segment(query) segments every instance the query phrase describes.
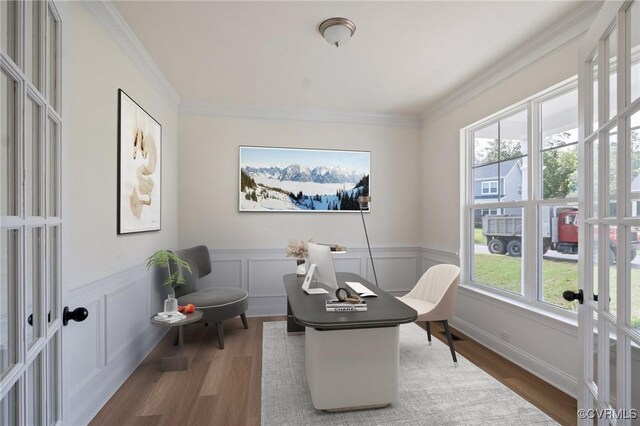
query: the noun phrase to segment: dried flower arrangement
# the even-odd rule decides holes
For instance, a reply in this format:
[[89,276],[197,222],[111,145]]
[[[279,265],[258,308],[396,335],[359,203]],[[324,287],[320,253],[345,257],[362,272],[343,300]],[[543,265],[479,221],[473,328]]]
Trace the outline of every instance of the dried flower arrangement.
[[294,257],[298,259],[305,259],[308,255],[308,243],[314,241],[311,239],[307,241],[301,240],[290,240],[289,244],[287,248],[287,257]]

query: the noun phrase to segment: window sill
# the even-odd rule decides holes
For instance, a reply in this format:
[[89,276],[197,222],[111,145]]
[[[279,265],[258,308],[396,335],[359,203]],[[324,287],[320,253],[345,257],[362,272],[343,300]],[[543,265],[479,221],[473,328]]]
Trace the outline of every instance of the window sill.
[[514,297],[510,297],[492,291],[486,290],[471,282],[467,282],[459,285],[462,294],[482,302],[490,304],[502,309],[569,335],[577,338],[577,316],[569,315],[563,315],[556,313],[549,309],[545,309],[539,306],[532,305],[523,300],[518,300]]

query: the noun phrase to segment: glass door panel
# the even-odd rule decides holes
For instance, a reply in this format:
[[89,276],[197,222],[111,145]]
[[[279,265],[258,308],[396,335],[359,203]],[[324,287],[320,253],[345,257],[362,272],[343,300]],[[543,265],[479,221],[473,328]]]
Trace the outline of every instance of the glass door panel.
[[13,366],[16,361],[16,347],[15,343],[16,333],[15,309],[16,303],[16,296],[15,291],[19,282],[19,260],[18,256],[19,250],[19,231],[14,229],[6,230],[4,229],[0,231],[0,378]]
[[0,215],[5,216],[18,216],[18,193],[17,189],[18,181],[18,171],[17,166],[19,158],[19,150],[17,142],[17,131],[16,127],[17,109],[17,98],[18,84],[6,70],[2,68],[0,74],[0,135],[1,139],[0,162],[0,188],[2,196],[0,200]]
[[2,50],[15,62],[17,62],[18,38],[18,28],[17,24],[18,12],[18,2],[14,0],[4,0],[0,2],[0,42]]
[[632,115],[628,121],[629,130],[628,132],[630,144],[630,158],[631,162],[630,173],[630,186],[631,216],[636,217],[640,217],[640,112],[637,112]]
[[43,228],[27,228],[26,233],[26,279],[26,306],[27,326],[26,331],[27,345],[29,348],[37,338],[43,336],[40,329],[41,307],[40,301],[41,295],[41,289],[43,289],[42,253],[43,249],[42,243],[43,237]]
[[42,386],[43,382],[42,377],[42,352],[31,364],[27,370],[26,377],[26,399],[25,403],[26,411],[26,425],[39,425],[43,423],[41,418],[42,396]]
[[47,293],[48,295],[46,307],[46,312],[51,313],[50,317],[48,320],[50,324],[56,320],[59,316],[58,311],[57,301],[59,286],[59,228],[55,226],[47,228],[47,281]]
[[606,43],[608,52],[608,90],[609,94],[608,105],[608,119],[613,118],[617,112],[617,39],[618,35],[617,28],[614,27],[608,38]]
[[591,61],[589,66],[590,70],[590,76],[591,82],[590,91],[591,89],[590,98],[592,99],[591,108],[591,128],[585,134],[591,133],[597,129],[599,125],[598,116],[598,109],[599,87],[598,64],[598,54],[596,53]]
[[14,425],[18,424],[19,402],[19,398],[18,387],[17,382],[5,396],[0,403],[0,424],[5,425]]
[[55,110],[59,111],[58,83],[59,79],[58,74],[58,56],[57,51],[59,42],[58,39],[58,23],[55,13],[50,6],[47,10],[47,95],[47,99],[49,103]]
[[47,174],[47,193],[46,197],[47,213],[47,217],[59,217],[58,204],[58,178],[59,174],[58,147],[59,143],[58,130],[58,125],[52,117],[48,117],[47,128],[46,159],[48,173]]
[[40,130],[41,106],[28,94],[25,111],[25,204],[26,216],[42,216],[41,199],[41,171],[43,170],[42,157],[41,131]]
[[640,3],[636,0],[632,5],[627,13],[627,25],[629,29],[628,49],[627,54],[630,60],[629,61],[630,68],[628,73],[630,77],[630,101],[632,102],[640,97]]
[[24,2],[25,24],[25,44],[24,71],[28,79],[37,89],[41,89],[40,79],[41,59],[40,61],[41,19],[42,2],[29,0]]
[[609,187],[607,203],[608,201],[607,215],[613,217],[617,215],[617,199],[618,175],[617,158],[618,154],[617,133],[617,128],[613,128],[607,135],[607,145],[608,149],[607,153],[609,174],[608,175]]

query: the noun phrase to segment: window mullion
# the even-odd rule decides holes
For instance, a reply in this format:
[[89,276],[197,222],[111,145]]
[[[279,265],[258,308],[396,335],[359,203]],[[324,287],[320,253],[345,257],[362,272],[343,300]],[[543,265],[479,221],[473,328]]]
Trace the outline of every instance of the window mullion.
[[524,255],[523,259],[524,269],[523,291],[525,299],[531,303],[535,303],[539,299],[538,295],[541,287],[539,278],[540,260],[538,255],[539,223],[536,201],[540,199],[540,189],[541,165],[539,161],[540,157],[540,110],[538,101],[531,101],[528,106],[528,137],[529,141],[527,145],[528,153],[528,163],[526,180],[527,184],[527,196],[524,200],[525,204],[525,232],[523,236],[524,248]]

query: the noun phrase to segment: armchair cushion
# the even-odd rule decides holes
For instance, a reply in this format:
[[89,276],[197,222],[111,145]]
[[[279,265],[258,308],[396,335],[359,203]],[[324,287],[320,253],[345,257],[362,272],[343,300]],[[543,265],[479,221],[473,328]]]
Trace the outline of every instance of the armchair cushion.
[[219,322],[240,315],[245,312],[248,307],[248,292],[242,289],[231,287],[223,287],[219,288],[212,288],[199,290],[179,297],[177,302],[181,305],[192,304],[198,309],[203,311],[203,317],[202,322]]

